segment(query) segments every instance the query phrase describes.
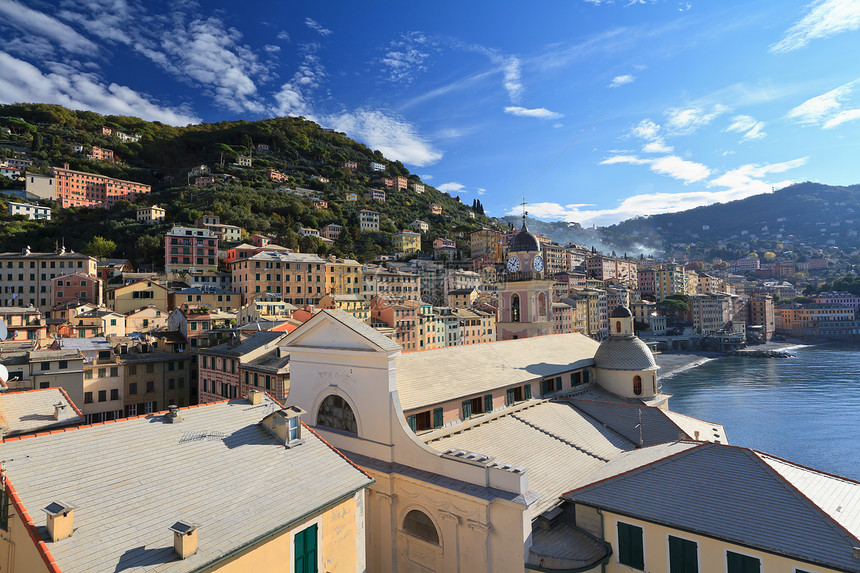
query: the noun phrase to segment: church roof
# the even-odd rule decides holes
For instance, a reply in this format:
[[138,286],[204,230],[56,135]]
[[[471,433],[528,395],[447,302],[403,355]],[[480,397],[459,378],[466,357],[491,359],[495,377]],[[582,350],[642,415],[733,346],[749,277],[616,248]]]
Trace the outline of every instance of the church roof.
[[521,231],[512,238],[509,245],[509,252],[525,252],[523,251],[537,252],[541,251],[540,243],[536,237],[528,231],[527,227],[524,220]]
[[645,343],[636,337],[610,337],[601,342],[594,356],[595,366],[602,369],[610,370],[633,371],[655,370],[659,368],[656,363],[652,353]]
[[618,305],[610,314],[610,318],[630,318],[633,316],[629,308],[622,305]]

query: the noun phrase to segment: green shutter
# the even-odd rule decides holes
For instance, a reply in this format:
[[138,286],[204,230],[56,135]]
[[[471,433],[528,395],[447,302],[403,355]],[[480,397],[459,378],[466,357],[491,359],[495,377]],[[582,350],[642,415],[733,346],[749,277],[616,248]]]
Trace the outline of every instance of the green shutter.
[[436,428],[442,427],[444,424],[444,416],[442,408],[435,408],[433,411],[433,427]]
[[563,386],[562,382],[562,378],[563,377],[559,376],[555,378],[555,391],[559,391],[562,390]]
[[727,573],[760,573],[760,560],[757,558],[739,554],[727,550],[726,558],[727,562]]
[[618,532],[618,556],[620,563],[640,570],[644,570],[644,556],[643,531],[640,527],[620,522],[617,524]]
[[463,415],[463,419],[469,419],[471,416],[471,403],[469,400],[465,400],[462,404]]
[[317,525],[315,524],[294,535],[295,573],[317,573]]
[[689,540],[676,537],[669,535],[669,562],[670,568],[669,573],[698,573],[698,558],[697,554],[698,548],[696,542]]
[[515,400],[515,396],[514,389],[508,389],[506,393],[506,405],[510,405],[514,404]]
[[484,398],[484,411],[487,412],[491,412],[493,409],[493,399],[492,395],[485,395]]
[[523,386],[524,390],[524,397],[527,401],[528,400],[532,398],[532,388],[531,384],[527,384]]
[[584,383],[588,383],[590,378],[590,371],[586,369],[586,370],[583,371],[583,381]]
[[541,391],[542,397],[549,393],[548,392],[548,381],[546,380],[542,380],[541,383]]
[[417,422],[415,414],[407,417],[407,423],[412,430],[413,432],[417,432]]

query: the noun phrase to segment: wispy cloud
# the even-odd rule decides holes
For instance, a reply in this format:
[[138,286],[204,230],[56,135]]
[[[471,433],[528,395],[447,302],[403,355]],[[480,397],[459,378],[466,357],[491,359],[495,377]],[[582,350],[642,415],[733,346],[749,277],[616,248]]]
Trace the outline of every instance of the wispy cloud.
[[648,153],[661,153],[665,154],[672,153],[674,148],[666,144],[662,138],[659,125],[648,119],[645,119],[631,129],[630,135],[648,142],[643,146],[642,151]]
[[[779,188],[792,184],[791,180],[770,181],[766,179],[768,175],[780,173],[803,165],[807,160],[806,156],[789,161],[765,165],[753,164],[744,165],[728,172],[706,183],[706,189],[676,193],[663,192],[638,194],[622,200],[614,209],[584,209],[589,205],[549,203],[533,203],[529,205],[529,213],[540,219],[573,221],[585,224],[611,225],[627,219],[639,216],[681,211],[709,204],[720,203],[742,199],[754,195],[771,192],[774,187]],[[517,214],[515,207],[505,214]],[[721,188],[717,190],[707,190],[712,187]]]
[[281,47],[276,45],[270,44],[268,44],[264,46],[264,50],[272,55],[281,51]]
[[320,83],[325,76],[325,72],[315,52],[315,45],[307,45],[305,49],[305,54],[302,62],[290,80],[282,85],[280,89],[275,95],[276,104],[274,110],[278,115],[287,116],[303,116],[309,119],[313,119],[313,112],[311,102],[311,92],[319,87]]
[[770,51],[774,53],[783,53],[792,51],[805,46],[812,40],[824,38],[843,32],[857,30],[860,26],[860,0],[816,0],[807,6],[808,12],[787,31],[785,36],[778,42],[770,47]]
[[450,194],[457,194],[465,191],[465,185],[458,182],[448,182],[435,187],[440,191]]
[[646,153],[671,153],[675,150],[673,147],[666,144],[660,139],[646,143],[641,150]]
[[321,35],[325,37],[333,33],[332,30],[326,28],[322,25],[309,17],[305,19],[305,25],[309,28],[316,31]]
[[757,140],[767,137],[767,133],[763,131],[765,123],[757,120],[753,117],[748,115],[737,115],[732,118],[732,123],[724,130],[728,132],[742,133],[741,142]]
[[477,194],[479,195],[483,195],[486,193],[486,189],[484,188],[477,188]]
[[711,106],[697,106],[682,108],[671,108],[666,111],[667,120],[666,125],[667,132],[672,135],[688,135],[709,124],[715,119],[730,109],[724,105],[716,104]]
[[359,110],[327,116],[322,119],[322,123],[345,133],[352,138],[363,142],[372,149],[379,150],[387,157],[399,160],[411,165],[420,167],[434,163],[442,158],[443,154],[422,137],[416,127],[403,119],[389,115],[379,110],[359,109]]
[[503,68],[504,72],[504,86],[507,91],[512,102],[516,102],[520,101],[523,92],[523,88],[521,80],[521,63],[519,59],[515,57],[509,57],[505,63]]
[[97,77],[66,66],[55,66],[54,70],[46,73],[30,63],[18,59],[4,52],[0,52],[0,101],[7,103],[30,101],[59,104],[74,109],[88,109],[104,114],[129,115],[173,125],[183,125],[200,122],[198,118],[186,110],[166,107],[155,103],[151,98],[128,87],[113,83],[107,84],[101,82]]
[[0,18],[22,31],[35,36],[45,38],[58,45],[67,51],[79,54],[95,54],[98,50],[98,46],[68,25],[53,17],[23,5],[14,0],[1,0],[0,5]]
[[669,155],[657,158],[642,158],[635,155],[627,155],[623,154],[611,156],[603,160],[598,164],[605,165],[623,164],[642,165],[648,165],[653,172],[683,181],[688,184],[707,178],[710,174],[710,169],[703,164],[690,161],[674,155]]
[[860,81],[860,77],[825,93],[810,99],[789,111],[786,117],[804,125],[817,125],[825,129],[833,128],[850,121],[860,119],[860,107],[848,108],[843,107],[844,103],[850,99],[856,87]]
[[401,34],[400,38],[391,42],[380,62],[387,71],[387,80],[393,83],[412,83],[418,74],[427,70],[427,62],[435,43],[421,32],[414,31]]
[[610,83],[608,87],[613,88],[619,87],[633,82],[635,81],[635,76],[628,74],[623,75],[615,76]]
[[505,113],[517,116],[544,119],[557,119],[563,117],[563,114],[551,111],[545,108],[535,108],[531,109],[515,106],[509,106],[504,108]]
[[276,38],[283,41],[287,41],[290,40],[290,36],[288,32],[284,30],[282,30],[277,34]]

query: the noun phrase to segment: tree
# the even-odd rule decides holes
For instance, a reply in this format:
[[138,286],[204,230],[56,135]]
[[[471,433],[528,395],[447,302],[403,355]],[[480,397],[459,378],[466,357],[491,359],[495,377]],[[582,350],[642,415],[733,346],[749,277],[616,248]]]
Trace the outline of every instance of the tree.
[[116,250],[116,244],[113,240],[106,239],[100,236],[95,236],[83,247],[82,252],[98,259],[105,258],[109,258],[112,253]]
[[151,262],[155,267],[155,261],[162,256],[164,251],[163,246],[163,238],[151,235],[141,235],[136,240],[134,244],[135,254],[139,260]]

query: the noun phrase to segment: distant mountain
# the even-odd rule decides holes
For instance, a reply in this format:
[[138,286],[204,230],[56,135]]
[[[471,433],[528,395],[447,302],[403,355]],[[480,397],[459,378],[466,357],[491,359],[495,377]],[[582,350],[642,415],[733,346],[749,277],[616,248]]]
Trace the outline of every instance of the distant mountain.
[[775,192],[753,196],[742,200],[706,206],[680,212],[635,218],[600,230],[601,237],[608,243],[633,251],[638,246],[672,252],[682,250],[694,256],[722,251],[741,254],[754,250],[790,249],[794,246],[806,245],[816,248],[838,247],[842,249],[857,249],[860,245],[860,185],[846,186],[832,186],[806,182],[787,187]]

